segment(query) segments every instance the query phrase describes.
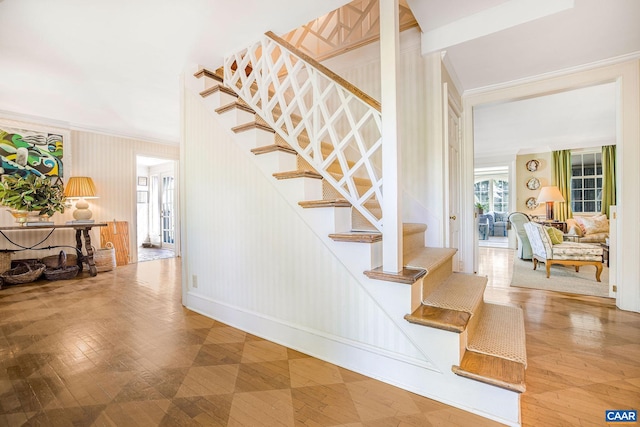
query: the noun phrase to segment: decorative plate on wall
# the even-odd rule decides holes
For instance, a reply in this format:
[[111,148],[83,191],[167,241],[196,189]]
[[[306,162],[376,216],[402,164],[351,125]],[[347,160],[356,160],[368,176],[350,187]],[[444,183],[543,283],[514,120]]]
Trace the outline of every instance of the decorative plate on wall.
[[531,197],[526,200],[526,205],[528,209],[532,210],[536,209],[539,205],[537,202],[536,198],[532,197]]
[[532,159],[534,160],[531,160],[526,163],[526,167],[528,171],[533,172],[538,170],[540,164],[538,160]]
[[537,178],[533,177],[534,178],[530,178],[527,182],[526,185],[529,190],[537,190],[540,186],[540,182]]

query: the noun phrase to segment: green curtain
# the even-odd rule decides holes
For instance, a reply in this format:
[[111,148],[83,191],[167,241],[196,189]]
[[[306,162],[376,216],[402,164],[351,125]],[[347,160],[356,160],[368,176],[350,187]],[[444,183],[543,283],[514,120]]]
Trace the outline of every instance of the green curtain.
[[616,145],[602,146],[602,171],[603,175],[601,212],[609,217],[609,209],[611,205],[616,205]]
[[553,151],[552,154],[554,173],[554,183],[559,189],[565,200],[565,202],[556,202],[554,208],[554,215],[556,220],[563,221],[572,217],[571,204],[571,179],[572,175],[571,162],[571,150],[561,150],[559,151]]

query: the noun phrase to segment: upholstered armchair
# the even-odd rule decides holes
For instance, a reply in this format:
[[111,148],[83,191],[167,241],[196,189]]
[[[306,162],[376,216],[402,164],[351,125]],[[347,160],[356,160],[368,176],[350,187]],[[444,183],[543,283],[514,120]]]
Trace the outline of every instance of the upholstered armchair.
[[599,283],[602,270],[602,261],[603,249],[598,245],[584,243],[564,242],[561,237],[558,243],[555,237],[556,243],[552,243],[552,239],[549,233],[555,233],[559,231],[550,226],[548,231],[543,225],[533,222],[528,222],[523,225],[530,243],[533,255],[534,270],[536,270],[539,262],[545,263],[548,279],[550,276],[550,268],[552,264],[570,265],[575,267],[576,273],[582,265],[594,265],[596,268],[596,279]]
[[516,236],[518,241],[517,256],[522,259],[527,260],[532,260],[532,251],[531,246],[524,227],[524,224],[530,221],[529,215],[519,212],[513,212],[508,218],[514,230],[516,231]]

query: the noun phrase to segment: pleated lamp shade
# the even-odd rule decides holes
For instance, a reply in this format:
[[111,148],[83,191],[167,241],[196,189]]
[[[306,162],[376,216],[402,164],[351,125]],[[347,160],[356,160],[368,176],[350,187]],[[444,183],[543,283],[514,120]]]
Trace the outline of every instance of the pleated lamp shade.
[[65,196],[69,198],[97,198],[97,192],[94,184],[91,177],[71,177],[65,186],[64,191]]
[[74,220],[81,222],[90,222],[91,221],[92,212],[88,209],[89,205],[84,199],[93,199],[97,198],[95,185],[90,177],[71,177],[65,186],[64,193],[67,198],[78,198],[79,200],[76,204],[76,209],[73,213]]

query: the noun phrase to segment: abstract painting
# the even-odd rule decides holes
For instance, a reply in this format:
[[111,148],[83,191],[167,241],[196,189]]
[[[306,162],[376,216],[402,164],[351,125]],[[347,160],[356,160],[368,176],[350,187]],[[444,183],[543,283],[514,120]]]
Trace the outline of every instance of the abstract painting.
[[17,174],[23,176],[34,174],[40,176],[63,178],[63,154],[64,138],[62,134],[11,128],[0,127],[0,144],[1,174]]

